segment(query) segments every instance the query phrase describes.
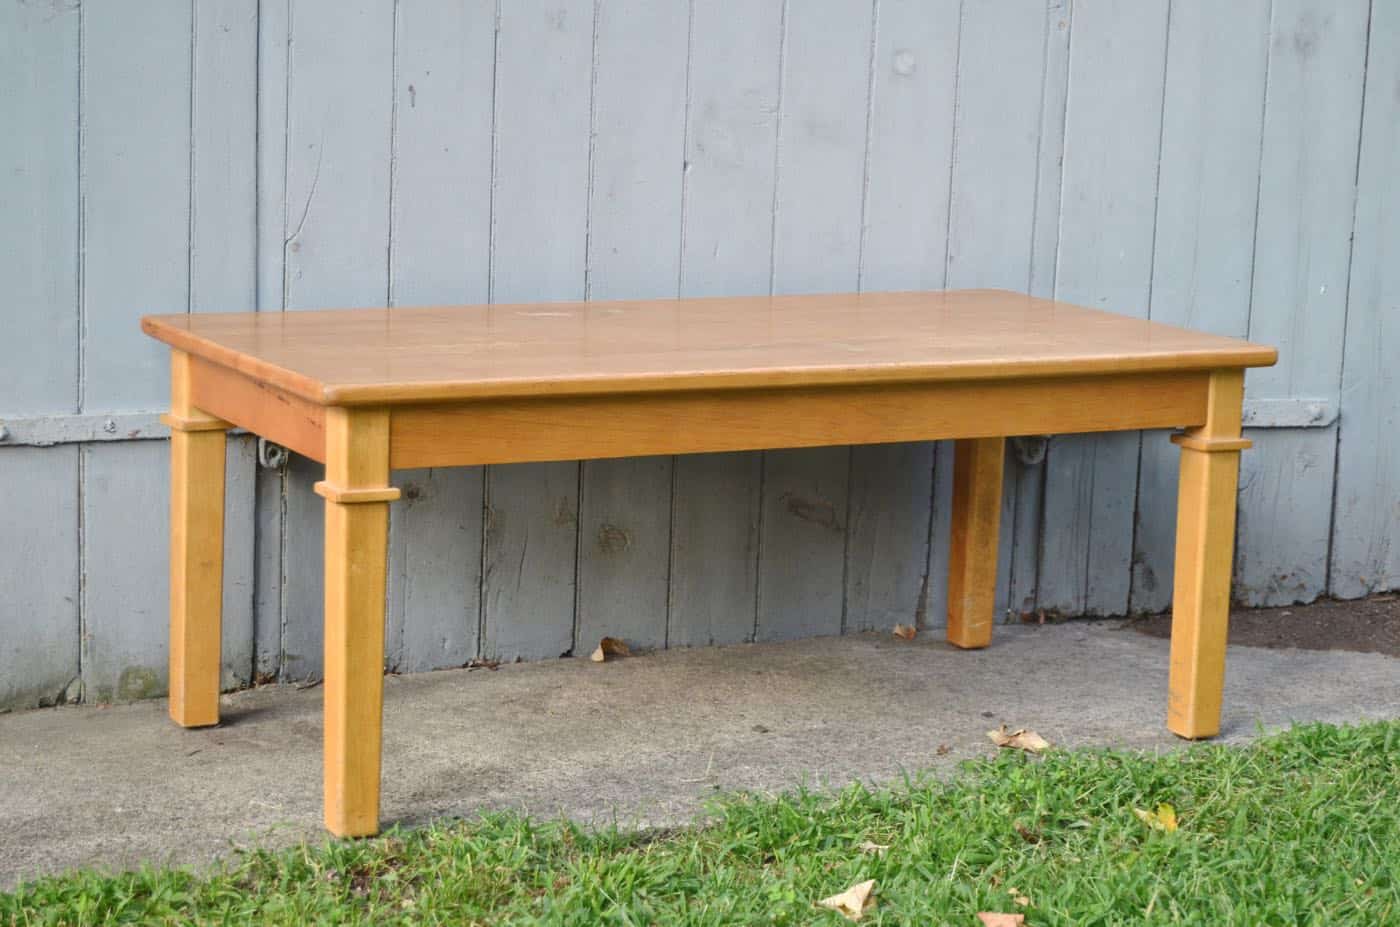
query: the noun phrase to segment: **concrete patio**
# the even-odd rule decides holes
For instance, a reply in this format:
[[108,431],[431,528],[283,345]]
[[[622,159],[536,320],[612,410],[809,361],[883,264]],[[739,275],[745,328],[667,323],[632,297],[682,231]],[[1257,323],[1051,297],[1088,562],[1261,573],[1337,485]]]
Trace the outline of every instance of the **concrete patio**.
[[[651,825],[686,821],[718,790],[780,790],[796,785],[888,780],[906,769],[949,768],[960,759],[992,752],[984,732],[1000,723],[1033,727],[1059,746],[1180,747],[1164,726],[1168,643],[1110,621],[1000,628],[990,650],[957,653],[930,631],[911,644],[876,634],[783,643],[658,652],[599,664],[577,659],[390,678],[386,685],[383,819],[409,825],[486,808],[518,807],[540,814]],[[270,686],[225,696],[220,728],[182,731],[166,719],[164,700],[110,707],[68,707],[0,716],[0,889],[30,877],[80,866],[123,868],[148,863],[201,864],[239,848],[321,840],[320,689]],[[1348,721],[1400,717],[1400,660],[1382,654],[1230,647],[1223,740],[1234,744],[1295,721]]]

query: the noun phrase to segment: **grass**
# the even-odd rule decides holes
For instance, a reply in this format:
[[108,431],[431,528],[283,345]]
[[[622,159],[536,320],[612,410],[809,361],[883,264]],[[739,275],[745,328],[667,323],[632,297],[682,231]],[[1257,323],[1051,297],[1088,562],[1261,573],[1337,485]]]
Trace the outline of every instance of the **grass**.
[[[812,903],[865,879],[876,879],[876,903],[861,924],[976,925],[976,911],[1024,911],[1027,925],[1190,924],[1209,925],[1400,924],[1400,721],[1349,727],[1306,725],[1241,749],[1207,745],[1158,757],[1115,752],[1052,752],[1038,759],[1015,753],[966,764],[951,782],[925,777],[885,790],[853,786],[835,795],[802,791],[778,797],[735,796],[721,800],[708,824],[661,833],[639,833],[496,815],[361,841],[245,855],[210,873],[158,869],[114,876],[80,872],[33,882],[0,897],[0,924],[512,924],[596,925],[845,924],[841,917]],[[1133,812],[1172,803],[1181,823],[1175,833],[1152,829]],[[890,846],[882,854],[859,849],[866,841]],[[1018,908],[1012,890],[1030,899]]]

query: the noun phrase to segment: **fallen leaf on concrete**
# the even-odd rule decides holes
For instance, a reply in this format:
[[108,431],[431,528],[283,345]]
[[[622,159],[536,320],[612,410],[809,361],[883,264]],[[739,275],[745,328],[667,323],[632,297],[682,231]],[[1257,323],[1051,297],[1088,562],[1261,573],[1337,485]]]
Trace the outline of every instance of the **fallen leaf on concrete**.
[[872,893],[875,885],[875,880],[871,879],[853,886],[841,893],[821,900],[818,905],[838,912],[851,921],[858,921],[873,903]]
[[890,845],[877,844],[871,841],[867,840],[857,846],[861,851],[871,853],[878,855],[882,854],[889,849]]
[[907,641],[914,640],[917,634],[917,628],[911,625],[896,624],[893,629],[894,636],[900,639]]
[[1024,923],[1024,915],[1019,913],[1010,914],[1006,913],[978,912],[976,915],[985,927],[1018,927]]
[[1134,809],[1134,814],[1151,828],[1168,832],[1174,832],[1179,828],[1176,813],[1172,804],[1160,803],[1155,812],[1142,809]]
[[1012,731],[1008,730],[1005,724],[1001,724],[997,730],[986,732],[989,739],[999,747],[1013,748],[1035,753],[1040,753],[1050,748],[1051,744],[1033,730],[1023,728]]
[[466,670],[485,669],[493,671],[497,670],[500,664],[498,660],[474,659],[468,661],[465,665]]
[[603,662],[610,656],[630,656],[630,650],[622,640],[610,637],[603,637],[590,658],[593,662]]

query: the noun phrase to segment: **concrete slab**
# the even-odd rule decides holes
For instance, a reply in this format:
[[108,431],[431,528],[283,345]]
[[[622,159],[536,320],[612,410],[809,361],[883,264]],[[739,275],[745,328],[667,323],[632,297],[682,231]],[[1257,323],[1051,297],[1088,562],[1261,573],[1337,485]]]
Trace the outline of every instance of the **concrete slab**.
[[[538,814],[653,825],[689,820],[717,790],[782,790],[801,782],[817,785],[887,780],[907,769],[951,767],[958,759],[992,752],[984,732],[1000,723],[1031,726],[1059,745],[1173,748],[1181,744],[1164,729],[1168,643],[1108,622],[999,628],[994,646],[981,652],[956,652],[930,632],[914,644],[874,635],[652,653],[601,665],[572,660],[389,678],[386,688],[383,814],[387,822],[411,823],[509,805]],[[202,864],[239,846],[275,846],[320,839],[320,691],[268,686],[225,697],[222,727],[184,732],[167,721],[163,700],[108,708],[68,707],[0,716],[0,888],[35,875],[81,866],[122,868],[151,863]],[[1400,660],[1379,654],[1230,648],[1224,740],[1236,743],[1295,721],[1400,718]]]

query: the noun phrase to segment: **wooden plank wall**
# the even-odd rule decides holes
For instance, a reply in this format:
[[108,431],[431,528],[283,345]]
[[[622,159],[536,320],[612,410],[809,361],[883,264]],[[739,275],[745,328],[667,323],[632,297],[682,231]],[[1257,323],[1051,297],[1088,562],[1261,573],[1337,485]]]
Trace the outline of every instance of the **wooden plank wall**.
[[[1400,195],[1390,179],[1400,134],[1400,9],[1374,0],[1151,0],[934,1],[482,0],[450,4],[379,0],[96,0],[0,6],[0,274],[12,288],[0,311],[10,342],[0,386],[0,420],[159,411],[165,402],[165,354],[134,327],[140,313],[999,285],[1280,345],[1281,365],[1248,376],[1249,400],[1339,409],[1318,427],[1256,427],[1242,477],[1236,595],[1249,604],[1279,604],[1400,587],[1400,391],[1389,355],[1400,343]],[[655,648],[942,623],[952,453],[938,443],[400,472],[405,499],[393,508],[386,664],[399,671],[587,652],[604,633]],[[153,695],[165,691],[165,443],[115,439],[39,447],[0,440],[0,503],[12,529],[0,543],[0,708]],[[1056,438],[1008,449],[998,604],[1008,613],[1120,614],[1169,608],[1177,458],[1162,433]],[[235,437],[229,449],[224,685],[320,675],[321,501],[309,489],[320,467],[296,456],[282,469],[259,467],[255,438]]]

